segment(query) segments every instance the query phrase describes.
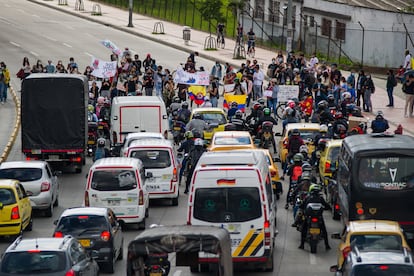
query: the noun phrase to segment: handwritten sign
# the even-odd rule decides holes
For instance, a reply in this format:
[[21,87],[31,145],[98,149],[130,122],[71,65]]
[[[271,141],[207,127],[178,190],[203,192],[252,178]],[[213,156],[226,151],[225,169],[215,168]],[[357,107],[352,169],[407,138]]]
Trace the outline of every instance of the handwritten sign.
[[93,69],[92,74],[94,76],[98,78],[109,78],[115,76],[115,75],[117,71],[117,62],[115,61],[105,61],[92,57],[92,63],[91,65]]
[[299,86],[295,85],[280,85],[279,87],[278,98],[278,102],[286,102],[291,99],[294,98],[298,98],[299,92]]

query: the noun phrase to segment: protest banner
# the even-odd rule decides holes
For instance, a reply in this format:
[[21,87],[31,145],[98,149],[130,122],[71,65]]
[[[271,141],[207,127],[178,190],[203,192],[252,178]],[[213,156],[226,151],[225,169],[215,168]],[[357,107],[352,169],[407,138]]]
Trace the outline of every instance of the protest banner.
[[115,61],[105,61],[92,57],[92,61],[91,66],[93,68],[92,75],[98,78],[110,78],[116,75],[117,69],[117,62]]
[[121,50],[111,41],[107,39],[104,40],[103,41],[102,39],[101,44],[104,46],[108,49],[112,51],[115,54],[119,56],[120,54],[121,56]]
[[291,99],[296,98],[298,98],[299,94],[299,86],[297,85],[279,85],[278,100],[278,102],[286,102]]

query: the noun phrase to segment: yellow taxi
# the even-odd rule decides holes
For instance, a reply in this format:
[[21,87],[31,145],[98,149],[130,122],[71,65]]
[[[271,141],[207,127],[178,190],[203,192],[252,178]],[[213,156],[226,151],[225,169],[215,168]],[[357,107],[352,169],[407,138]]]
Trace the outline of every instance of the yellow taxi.
[[29,197],[20,182],[16,180],[4,179],[0,181],[0,236],[17,236],[21,235],[23,230],[32,231],[32,209]]
[[259,149],[257,150],[261,150],[265,153],[268,165],[269,165],[269,170],[271,175],[272,183],[272,187],[275,192],[276,190],[276,198],[279,199],[280,195],[283,191],[282,184],[280,180],[279,170],[277,165],[274,162],[275,160],[268,149]]
[[245,131],[219,131],[215,132],[211,140],[210,146],[208,148],[209,151],[218,151],[242,149],[256,149],[254,142],[249,132]]
[[285,163],[288,152],[287,145],[289,137],[293,129],[298,129],[302,138],[308,147],[308,154],[311,155],[315,148],[314,143],[315,138],[319,133],[320,128],[320,124],[314,123],[288,123],[285,127],[281,135],[281,138],[279,142],[279,152],[281,163]]
[[348,255],[353,249],[355,246],[361,252],[392,251],[401,251],[406,250],[411,251],[411,250],[406,241],[402,230],[398,222],[385,220],[361,220],[357,221],[350,221],[344,233],[341,237],[339,233],[335,233],[330,236],[334,239],[341,239],[341,242],[338,248],[337,261],[337,269],[341,270],[344,263]]
[[336,139],[332,140],[327,140],[326,143],[325,148],[320,152],[319,167],[319,174],[322,181],[325,185],[329,185],[329,178],[332,178],[331,164],[335,164],[338,158],[340,150],[342,143],[342,139]]
[[219,108],[195,108],[194,110],[193,108],[190,118],[191,121],[195,113],[196,114],[201,114],[201,117],[206,123],[211,124],[217,124],[218,126],[205,131],[204,132],[204,139],[207,140],[211,140],[211,139],[213,135],[216,131],[224,131],[224,126],[228,123],[227,116],[223,109]]

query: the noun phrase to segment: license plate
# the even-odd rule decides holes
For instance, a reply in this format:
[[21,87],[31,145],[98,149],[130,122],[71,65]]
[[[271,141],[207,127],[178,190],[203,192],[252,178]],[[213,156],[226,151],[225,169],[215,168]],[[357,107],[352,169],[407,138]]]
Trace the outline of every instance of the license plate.
[[92,145],[95,144],[95,141],[88,141],[88,145]]
[[267,132],[266,132],[262,135],[265,136],[263,137],[267,139],[271,137],[271,133]]
[[88,239],[80,239],[78,240],[82,246],[86,248],[86,247],[90,247],[90,240]]
[[57,155],[49,155],[49,159],[54,160],[58,160],[59,158],[59,156]]
[[310,228],[309,231],[310,234],[315,235],[316,234],[320,234],[320,229],[318,228]]
[[103,129],[103,126],[98,126],[98,129]]
[[173,129],[176,131],[180,131],[181,129],[181,127],[174,127]]
[[120,201],[118,200],[108,200],[108,205],[113,206],[119,206],[120,205]]
[[150,271],[149,276],[162,276],[162,272],[151,272]]

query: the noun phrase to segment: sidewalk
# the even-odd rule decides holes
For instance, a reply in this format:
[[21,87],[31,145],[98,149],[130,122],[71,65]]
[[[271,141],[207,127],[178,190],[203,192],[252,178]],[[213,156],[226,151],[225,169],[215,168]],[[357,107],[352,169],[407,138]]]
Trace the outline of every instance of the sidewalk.
[[[58,5],[58,0],[49,1],[43,0],[29,0],[29,1],[50,7],[92,21],[148,39],[189,53],[197,51],[201,57],[208,59],[220,61],[223,64],[227,62],[236,68],[246,61],[233,59],[233,52],[236,41],[226,38],[226,42],[225,49],[219,49],[216,51],[204,51],[204,42],[209,33],[207,33],[195,30],[191,30],[191,41],[186,45],[182,38],[182,34],[183,26],[138,14],[133,14],[133,23],[134,27],[127,27],[128,23],[128,10],[124,10],[105,5],[99,3],[102,13],[100,16],[92,15],[93,6],[98,2],[83,0],[84,11],[75,10],[75,6],[76,0],[67,0],[68,5]],[[384,112],[384,116],[390,122],[390,131],[394,131],[398,124],[402,124],[405,134],[409,133],[414,136],[414,118],[404,118],[404,111],[405,99],[403,99],[401,93],[395,93],[394,100],[394,108],[385,107],[388,103],[387,93],[385,87],[386,79],[373,76],[374,83],[376,87],[375,93],[372,97],[373,107],[373,113],[364,113],[364,115],[371,120],[375,118],[375,113],[380,110]],[[272,58],[276,56],[276,50],[272,51],[260,48],[256,48],[256,54],[255,58],[265,71]],[[162,22],[165,34],[152,34],[156,22]],[[343,75],[348,76],[351,72],[342,71]],[[401,85],[399,85],[393,90],[401,90]]]

